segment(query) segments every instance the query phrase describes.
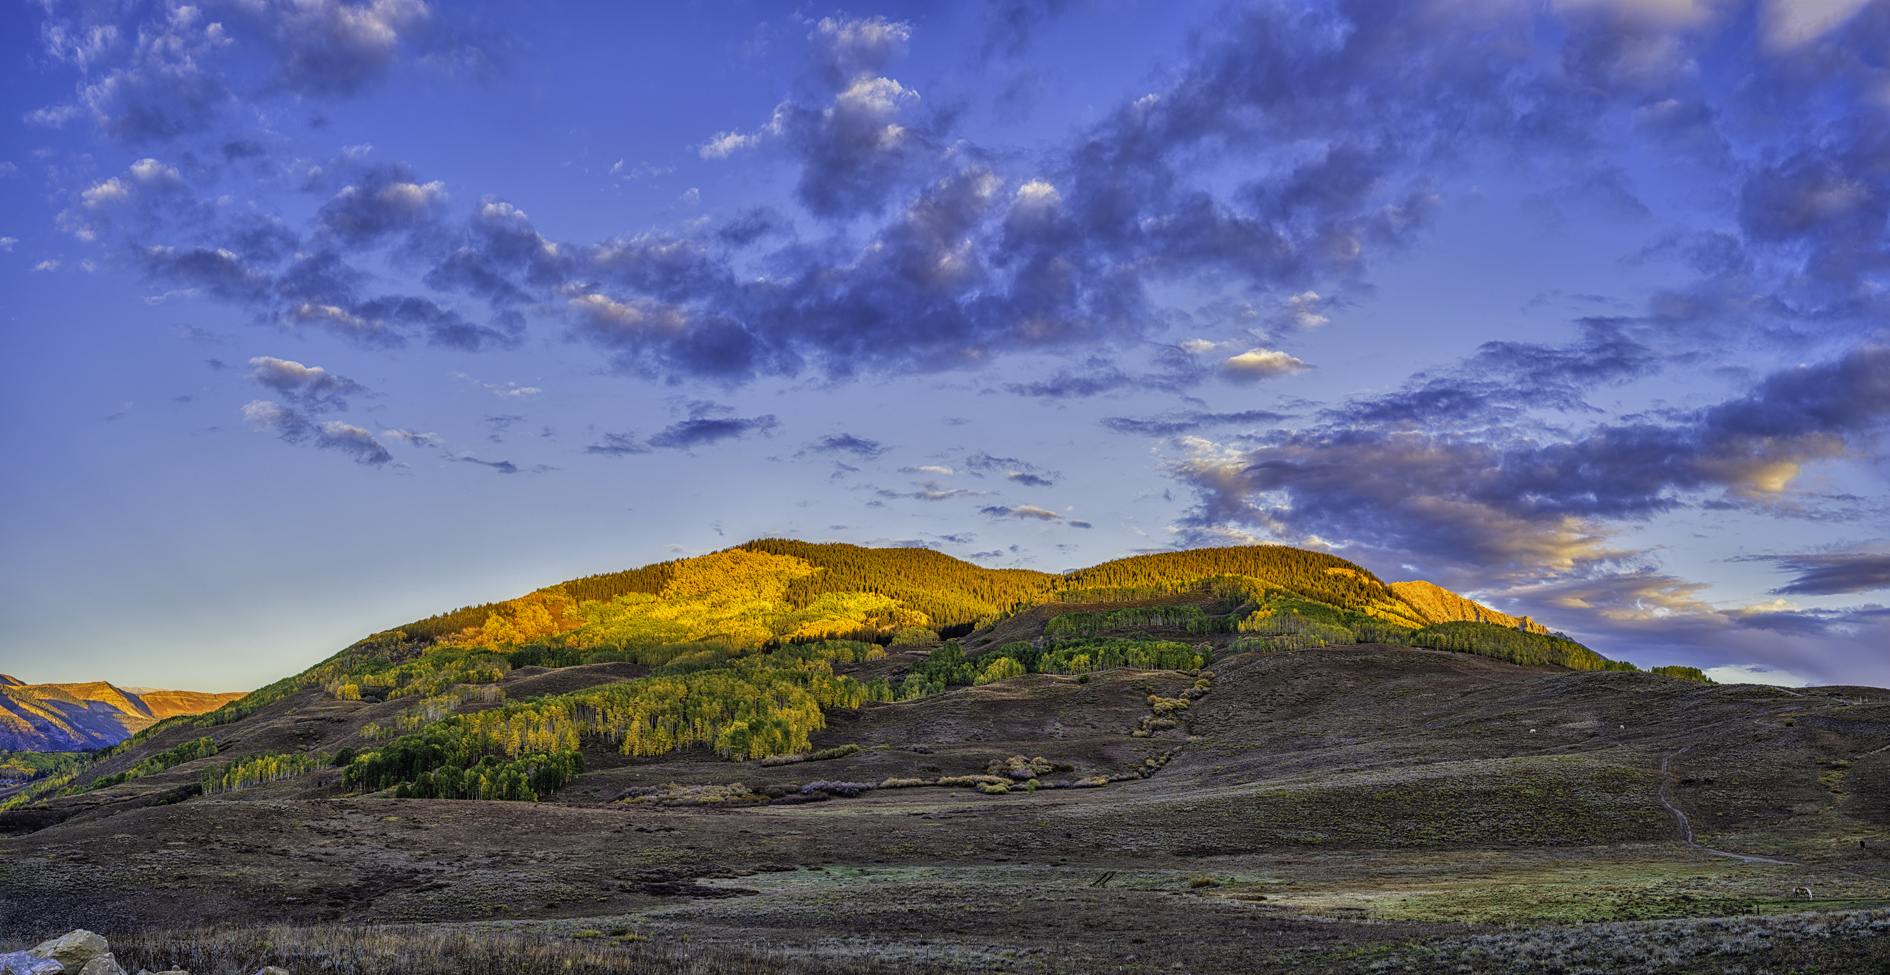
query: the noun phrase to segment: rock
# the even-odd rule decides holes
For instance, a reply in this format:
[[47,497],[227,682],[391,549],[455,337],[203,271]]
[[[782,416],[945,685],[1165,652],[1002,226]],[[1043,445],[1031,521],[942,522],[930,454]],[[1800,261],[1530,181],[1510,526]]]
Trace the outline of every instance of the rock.
[[113,954],[108,952],[93,957],[78,971],[78,975],[126,975],[125,970],[117,963]]
[[146,969],[140,969],[138,975],[192,975],[188,971],[174,967],[160,972],[152,972]]
[[271,965],[263,968],[258,971],[255,975],[291,975],[286,969]]
[[79,973],[92,958],[109,953],[109,945],[104,937],[83,929],[76,929],[62,936],[43,942],[29,951],[33,955],[58,961],[67,972]]
[[62,975],[67,970],[60,962],[39,956],[26,951],[0,954],[0,975]]

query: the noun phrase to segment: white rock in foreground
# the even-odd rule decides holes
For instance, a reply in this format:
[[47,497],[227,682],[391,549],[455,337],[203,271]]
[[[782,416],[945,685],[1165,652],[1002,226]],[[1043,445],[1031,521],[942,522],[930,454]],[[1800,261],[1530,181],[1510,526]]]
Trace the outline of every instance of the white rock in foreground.
[[27,951],[0,954],[0,975],[62,975],[67,971],[60,962],[33,954]]
[[67,973],[82,973],[89,962],[102,955],[109,955],[109,945],[104,937],[84,929],[75,929],[67,934],[48,940],[29,950],[31,954],[59,962]]

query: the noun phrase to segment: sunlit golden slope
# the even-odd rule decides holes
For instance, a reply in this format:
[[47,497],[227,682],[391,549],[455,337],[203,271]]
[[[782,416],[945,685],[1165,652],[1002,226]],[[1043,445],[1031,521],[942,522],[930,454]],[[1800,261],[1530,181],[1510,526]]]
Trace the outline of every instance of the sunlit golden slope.
[[1391,583],[1387,586],[1403,601],[1421,614],[1426,623],[1463,622],[1487,622],[1511,628],[1522,628],[1534,633],[1548,635],[1548,628],[1526,617],[1520,618],[1503,614],[1429,582],[1422,580]]

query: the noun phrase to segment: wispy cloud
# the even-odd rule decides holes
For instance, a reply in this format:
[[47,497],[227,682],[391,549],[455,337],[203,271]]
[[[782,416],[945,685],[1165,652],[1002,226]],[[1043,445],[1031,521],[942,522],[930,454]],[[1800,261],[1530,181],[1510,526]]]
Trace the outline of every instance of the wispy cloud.
[[241,412],[257,431],[272,433],[285,442],[336,451],[352,456],[359,463],[372,466],[385,465],[393,460],[392,455],[365,429],[337,421],[316,422],[293,409],[271,401],[257,400],[246,405]]

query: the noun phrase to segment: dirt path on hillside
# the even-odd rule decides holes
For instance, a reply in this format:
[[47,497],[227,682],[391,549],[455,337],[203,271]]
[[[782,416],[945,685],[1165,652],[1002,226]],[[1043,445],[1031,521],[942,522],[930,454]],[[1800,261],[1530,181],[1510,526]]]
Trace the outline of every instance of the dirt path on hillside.
[[1696,841],[1688,816],[1669,799],[1669,791],[1674,778],[1668,767],[1672,760],[1694,746],[1687,745],[1664,757],[1661,766],[1662,781],[1658,796],[1660,802],[1674,817],[1681,833],[1682,840],[1688,845],[1705,852],[1746,862],[1761,862],[1781,865],[1804,866],[1797,862],[1729,852],[1706,847]]

